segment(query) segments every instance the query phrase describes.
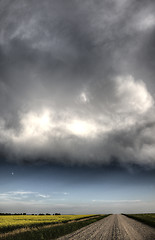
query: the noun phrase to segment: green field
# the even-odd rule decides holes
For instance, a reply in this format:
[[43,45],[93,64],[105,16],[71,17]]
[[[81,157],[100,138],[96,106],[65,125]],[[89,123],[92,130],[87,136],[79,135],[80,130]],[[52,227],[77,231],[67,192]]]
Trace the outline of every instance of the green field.
[[12,215],[10,216],[0,216],[0,239],[7,240],[25,240],[29,239],[34,240],[55,239],[60,236],[67,234],[87,225],[94,222],[106,217],[106,215],[62,215],[58,216],[48,215],[39,216],[25,215]]
[[155,227],[155,213],[152,213],[148,214],[125,214],[125,216],[129,217],[142,222],[150,226]]

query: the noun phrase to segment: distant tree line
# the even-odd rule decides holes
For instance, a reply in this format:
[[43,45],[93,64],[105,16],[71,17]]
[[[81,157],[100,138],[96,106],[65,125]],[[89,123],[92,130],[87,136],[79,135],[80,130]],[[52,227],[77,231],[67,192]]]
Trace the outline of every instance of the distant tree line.
[[56,213],[52,214],[48,213],[44,214],[45,213],[34,214],[20,213],[0,213],[0,215],[4,216],[7,215],[41,215],[39,216],[44,215],[62,215],[60,213]]

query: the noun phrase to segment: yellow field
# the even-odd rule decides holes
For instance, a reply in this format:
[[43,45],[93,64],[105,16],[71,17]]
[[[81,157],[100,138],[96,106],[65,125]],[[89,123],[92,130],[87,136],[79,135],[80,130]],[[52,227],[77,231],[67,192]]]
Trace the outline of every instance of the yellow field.
[[94,215],[57,215],[59,216],[51,215],[45,215],[41,216],[37,215],[11,215],[7,216],[0,216],[0,231],[5,228],[9,228],[24,227],[36,225],[48,224],[53,223],[60,223],[64,221],[68,221],[77,219],[82,218],[93,216]]

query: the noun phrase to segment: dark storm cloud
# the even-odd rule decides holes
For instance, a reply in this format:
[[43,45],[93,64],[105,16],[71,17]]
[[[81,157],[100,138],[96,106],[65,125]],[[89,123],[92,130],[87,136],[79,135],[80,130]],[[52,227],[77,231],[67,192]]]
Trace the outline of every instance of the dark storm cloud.
[[155,155],[154,146],[154,124],[155,120],[154,109],[154,93],[155,89],[154,78],[154,58],[155,6],[154,1],[119,0],[115,1],[96,1],[92,0],[86,1],[69,1],[55,0],[35,1],[17,0],[15,1],[0,1],[0,128],[0,135],[1,153],[6,159],[16,161],[56,161],[69,163],[92,164],[109,163],[114,158],[123,163],[131,162],[145,165],[154,166]]

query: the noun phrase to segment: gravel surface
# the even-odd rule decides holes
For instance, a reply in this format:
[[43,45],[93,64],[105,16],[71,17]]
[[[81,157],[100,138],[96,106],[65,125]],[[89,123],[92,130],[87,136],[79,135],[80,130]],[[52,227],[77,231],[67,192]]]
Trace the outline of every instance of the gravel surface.
[[106,218],[91,224],[72,233],[60,238],[57,239],[61,240],[112,240],[155,240],[155,229],[137,221],[126,217],[127,216],[119,215],[110,215],[110,216]]

